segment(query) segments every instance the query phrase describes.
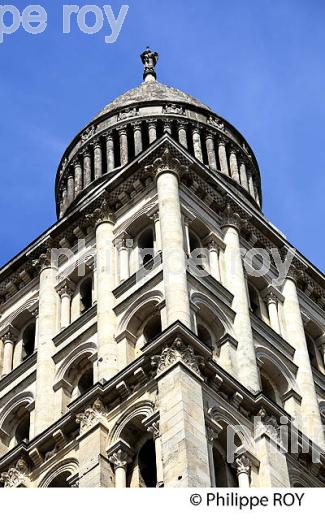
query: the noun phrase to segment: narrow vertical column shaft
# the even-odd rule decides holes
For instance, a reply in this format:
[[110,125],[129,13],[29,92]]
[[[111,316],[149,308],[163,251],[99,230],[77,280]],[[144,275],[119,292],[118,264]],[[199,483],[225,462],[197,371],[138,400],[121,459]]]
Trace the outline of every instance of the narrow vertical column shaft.
[[179,141],[182,146],[186,148],[188,148],[187,137],[186,127],[186,123],[182,122],[179,122],[178,125],[178,133]]
[[58,329],[57,324],[58,306],[59,298],[55,288],[56,284],[56,268],[51,265],[51,250],[49,249],[46,254],[41,255],[39,262],[41,270],[40,274],[39,297],[39,340],[37,360],[37,366],[35,412],[35,435],[37,435],[49,427],[52,423],[54,419],[53,414],[53,401],[54,395],[53,390],[55,367],[52,357],[55,349],[53,339],[56,334]]
[[108,173],[112,171],[115,167],[115,160],[113,134],[110,132],[106,135],[106,142],[107,162],[107,171]]
[[133,124],[134,140],[135,153],[136,157],[139,153],[141,153],[143,149],[142,132],[141,123],[135,123]]
[[128,145],[127,130],[127,126],[124,126],[119,129],[120,150],[120,154],[121,166],[124,166],[128,161]]
[[157,122],[156,120],[152,120],[148,122],[149,140],[149,144],[153,143],[156,140],[157,136],[157,132],[156,125],[157,127]]
[[154,249],[156,254],[161,251],[161,228],[159,218],[159,212],[157,211],[152,217],[154,222],[155,234]]
[[230,156],[229,161],[230,165],[231,177],[236,181],[239,183],[239,175],[237,159],[236,152],[234,148],[232,148],[230,152]]
[[178,320],[182,321],[186,326],[191,327],[189,297],[187,283],[186,262],[184,248],[184,243],[178,181],[177,174],[168,170],[160,173],[157,179],[157,185],[162,246],[164,282],[167,314],[167,326]]
[[227,287],[234,296],[232,307],[236,313],[234,324],[234,328],[238,342],[237,353],[238,378],[244,385],[248,386],[254,391],[260,391],[260,385],[250,318],[249,305],[244,272],[241,255],[239,235],[239,225],[240,219],[238,214],[228,205],[224,213],[224,220],[222,224],[224,231],[224,240],[226,247],[222,253]]
[[210,274],[218,281],[220,281],[219,257],[219,248],[215,241],[213,240],[208,244],[209,254]]
[[254,184],[253,181],[252,173],[249,171],[247,171],[248,183],[249,192],[252,197],[255,198]]
[[18,336],[18,332],[12,325],[8,325],[2,335],[3,349],[3,358],[2,377],[8,374],[12,371],[13,367],[13,357],[15,344],[17,340]]
[[196,158],[197,159],[201,162],[203,162],[202,148],[201,141],[200,131],[199,127],[194,126],[192,130],[193,142],[194,154]]
[[88,147],[84,150],[83,155],[83,184],[84,188],[88,186],[91,182],[91,155],[89,147]]
[[213,170],[217,170],[216,156],[215,149],[214,139],[212,134],[210,133],[209,132],[206,136],[206,144],[208,159],[209,167]]
[[246,191],[248,191],[248,181],[247,177],[246,166],[244,162],[240,162],[240,180],[241,184]]
[[319,446],[324,447],[324,436],[314,382],[303,325],[296,285],[296,281],[299,276],[296,271],[292,269],[285,281],[283,289],[284,300],[283,305],[287,337],[291,345],[295,347],[294,362],[298,365],[298,370],[296,378],[300,393],[302,397],[301,407],[302,423],[302,431]]
[[97,138],[94,142],[94,161],[95,179],[96,179],[100,178],[103,174],[102,154],[102,150],[101,143],[99,138]]
[[229,176],[229,172],[227,156],[226,147],[224,140],[220,140],[218,144],[218,151],[220,167],[221,172],[226,175]]
[[75,185],[74,181],[74,177],[72,172],[70,172],[67,179],[67,187],[68,199],[68,203],[70,204],[72,203],[74,199],[75,191],[74,185]]
[[82,182],[82,167],[79,159],[76,159],[74,163],[75,179],[75,195],[77,196],[82,190],[83,185]]
[[278,299],[274,291],[270,286],[267,291],[264,297],[264,300],[267,305],[271,328],[280,335],[280,325],[278,313]]

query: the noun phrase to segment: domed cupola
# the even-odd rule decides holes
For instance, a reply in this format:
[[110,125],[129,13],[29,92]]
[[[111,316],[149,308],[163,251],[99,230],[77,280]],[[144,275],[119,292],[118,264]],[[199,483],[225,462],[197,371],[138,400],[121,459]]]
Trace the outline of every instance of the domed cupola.
[[143,83],[121,95],[105,107],[76,137],[66,151],[60,163],[56,179],[56,199],[58,216],[64,216],[93,187],[118,173],[165,133],[170,134],[173,139],[186,149],[188,153],[212,172],[218,172],[252,204],[261,208],[261,183],[258,165],[253,152],[244,138],[231,124],[213,112],[210,108],[191,96],[175,88],[170,87],[156,80],[156,67],[159,55],[148,48],[140,55],[144,66]]

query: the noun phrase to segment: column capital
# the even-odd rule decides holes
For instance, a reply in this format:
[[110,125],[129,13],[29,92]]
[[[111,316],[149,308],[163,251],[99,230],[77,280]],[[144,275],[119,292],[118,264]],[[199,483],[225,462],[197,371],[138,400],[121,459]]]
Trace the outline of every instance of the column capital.
[[81,153],[84,159],[85,158],[90,157],[91,155],[91,151],[89,145],[87,146],[83,149]]
[[107,131],[102,134],[106,139],[107,140],[113,141],[113,134],[112,130],[109,130]]
[[91,144],[95,147],[93,148],[99,148],[101,147],[100,136],[98,136],[94,138]]
[[72,297],[75,291],[76,286],[75,285],[69,278],[67,278],[60,282],[56,288],[57,292],[62,299],[63,296],[67,296],[70,298]]
[[142,128],[141,121],[135,121],[130,123],[134,131],[141,131]]
[[123,439],[119,439],[116,443],[107,450],[108,459],[113,466],[115,471],[119,468],[126,468],[127,464],[128,464],[132,461],[134,453],[130,446]]
[[249,458],[248,458],[246,454],[242,454],[236,457],[233,465],[236,471],[238,476],[243,473],[249,476],[251,468],[251,462]]
[[32,266],[35,268],[39,269],[40,272],[48,268],[54,267],[52,264],[52,249],[56,248],[57,244],[52,238],[50,238],[40,247],[42,247],[41,251],[38,257],[32,260]]
[[114,246],[115,244],[118,250],[124,249],[127,249],[133,245],[133,240],[131,236],[126,232],[122,232],[114,241]]
[[165,346],[162,351],[161,355],[153,356],[152,361],[152,365],[157,367],[157,376],[163,372],[173,365],[180,361],[198,375],[201,376],[200,365],[202,362],[202,357],[195,355],[193,347],[190,345],[185,344],[181,338],[177,337],[170,346]]
[[278,304],[279,300],[279,294],[277,290],[273,287],[270,284],[262,293],[262,297],[265,303],[269,305],[270,304]]
[[178,158],[173,154],[167,145],[161,156],[154,160],[154,161],[151,165],[145,166],[145,170],[150,172],[158,178],[158,176],[164,173],[171,173],[175,174],[179,179],[189,170],[189,166],[180,162]]
[[241,219],[240,215],[237,213],[235,208],[229,203],[228,203],[225,208],[222,214],[222,218],[221,227],[233,227],[238,230],[240,229]]
[[13,343],[13,344],[17,341],[19,333],[17,329],[11,324],[8,324],[2,332],[1,330],[0,337],[4,343],[9,342]]
[[76,418],[76,422],[80,425],[80,435],[86,432],[96,425],[100,423],[104,424],[107,428],[107,420],[108,412],[101,399],[97,398],[93,403],[93,404],[85,409],[84,412],[77,414]]
[[100,203],[99,207],[95,208],[91,214],[86,215],[86,219],[97,227],[103,223],[108,223],[115,224],[114,212],[107,199],[107,196]]
[[127,125],[125,124],[126,125],[119,126],[117,129],[118,132],[120,136],[123,135],[127,135]]
[[24,458],[20,458],[15,465],[10,467],[7,472],[1,473],[0,478],[0,482],[4,483],[4,488],[16,488],[20,486],[25,483],[29,470],[28,465]]
[[143,420],[143,424],[147,430],[149,432],[153,435],[153,439],[155,440],[160,437],[160,431],[159,427],[160,423],[160,415],[158,410],[154,414]]
[[75,168],[77,167],[81,167],[81,160],[79,155],[78,155],[76,156],[75,156],[72,162],[72,166]]

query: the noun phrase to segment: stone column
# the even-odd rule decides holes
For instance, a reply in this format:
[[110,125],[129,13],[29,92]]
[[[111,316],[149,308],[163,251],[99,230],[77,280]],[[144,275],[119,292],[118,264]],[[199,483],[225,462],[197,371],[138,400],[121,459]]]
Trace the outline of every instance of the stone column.
[[248,182],[246,168],[245,162],[241,159],[240,164],[240,178],[241,184],[246,191],[248,191]]
[[82,176],[82,167],[79,158],[76,158],[73,164],[75,175],[75,195],[77,196],[82,190],[83,185]]
[[201,162],[203,162],[202,148],[201,144],[200,127],[198,126],[194,126],[192,130],[193,142],[194,154],[196,158],[197,159]]
[[109,460],[114,467],[115,477],[115,488],[127,488],[127,465],[131,462],[133,457],[133,453],[129,445],[121,439],[111,447],[108,451],[108,456]]
[[210,473],[203,400],[202,387],[203,379],[200,374],[195,355],[190,347],[186,349],[181,339],[176,339],[171,347],[165,347],[158,365],[157,377],[159,398],[161,444],[163,464],[163,479],[165,487],[210,487]]
[[123,166],[127,164],[128,160],[128,144],[127,131],[127,127],[126,125],[118,129],[119,134],[120,148],[120,154],[121,166]]
[[255,198],[254,186],[252,174],[250,171],[247,171],[248,183],[249,192],[252,197]]
[[141,153],[143,149],[142,132],[141,123],[139,122],[131,124],[133,125],[134,138],[135,156],[136,156]]
[[74,293],[75,289],[75,284],[69,279],[62,281],[57,288],[57,291],[61,299],[61,320],[60,318],[61,329],[63,329],[70,325],[71,321],[71,299]]
[[172,132],[172,120],[170,119],[164,119],[163,121],[164,127],[163,132],[166,133],[171,134]]
[[236,457],[234,465],[236,470],[238,481],[239,488],[249,488],[250,486],[250,472],[251,466],[250,461],[247,456],[244,454],[237,457]]
[[224,241],[226,245],[225,251],[222,252],[223,265],[226,279],[226,286],[234,296],[232,307],[236,313],[234,324],[234,328],[238,342],[237,353],[238,378],[242,384],[251,388],[254,393],[260,390],[259,376],[256,358],[250,319],[249,304],[240,247],[239,229],[240,225],[240,217],[228,203],[225,210],[222,225],[224,232]]
[[154,222],[155,234],[154,248],[155,254],[159,253],[161,250],[161,229],[159,217],[159,213],[158,211],[153,214],[152,218]]
[[102,155],[102,150],[101,143],[99,138],[94,139],[94,161],[95,179],[96,179],[100,178],[103,174]]
[[68,201],[67,192],[67,188],[65,184],[62,189],[62,203],[63,213],[66,210]]
[[113,242],[113,232],[114,224],[113,215],[105,199],[100,208],[95,211],[96,240],[97,262],[97,325],[98,347],[99,371],[99,379],[103,379],[107,381],[118,372],[117,351],[117,345],[115,340],[116,316],[114,311],[115,303],[115,298],[113,292],[115,285],[115,254]]
[[91,182],[91,157],[90,148],[86,147],[83,152],[83,185],[85,189]]
[[156,463],[157,477],[157,487],[163,487],[163,472],[162,453],[161,440],[159,424],[159,417],[157,412],[154,417],[146,419],[145,426],[152,435],[154,440],[155,446]]
[[215,240],[212,240],[208,243],[209,255],[210,273],[216,280],[220,282],[221,278],[220,279],[219,258],[219,247]]
[[58,309],[58,302],[59,298],[55,288],[56,286],[57,269],[51,264],[51,248],[49,247],[39,258],[35,263],[40,269],[39,298],[39,341],[36,371],[37,369],[36,386],[35,413],[35,435],[39,434],[50,426],[55,419],[53,412],[54,406],[54,394],[53,389],[55,370],[55,366],[52,357],[55,350],[53,339],[58,331],[57,323]]
[[3,344],[3,350],[4,348],[3,357],[3,361],[2,376],[5,376],[11,372],[13,368],[13,359],[14,349],[18,336],[18,332],[10,323],[2,333],[1,337]]
[[31,311],[31,313],[35,320],[35,351],[38,350],[39,338],[39,310],[37,307],[35,310]]
[[267,305],[270,322],[270,325],[273,330],[279,334],[281,333],[278,312],[278,298],[274,290],[271,286],[269,287],[268,287],[264,294],[264,300]]
[[324,366],[325,368],[325,334],[324,334],[318,338],[317,337],[316,344],[316,345],[319,349],[321,354]]
[[70,204],[72,203],[74,199],[75,187],[74,177],[72,172],[69,172],[69,174],[67,180],[67,185],[68,203]]
[[128,279],[130,275],[129,260],[129,251],[128,242],[131,238],[125,233],[119,240],[117,244],[119,257],[119,279],[120,283]]
[[210,133],[209,132],[206,136],[206,144],[208,159],[209,167],[213,170],[217,170],[216,155],[215,149],[214,138],[212,134]]
[[108,132],[106,135],[106,142],[107,162],[107,171],[108,173],[112,171],[115,167],[114,143],[112,132]]
[[187,139],[186,124],[185,122],[178,122],[178,133],[179,141],[182,146],[187,149],[188,147]]
[[219,140],[218,145],[218,151],[220,167],[221,172],[226,175],[229,176],[229,172],[227,156],[226,147],[225,143],[223,140]]
[[94,403],[86,408],[83,412],[77,415],[76,420],[80,425],[80,433],[78,438],[79,480],[79,487],[82,488],[110,488],[114,487],[114,475],[106,453],[107,445],[107,440],[109,432],[107,417],[107,411],[104,405],[100,399],[96,399]]
[[302,274],[292,266],[284,283],[283,290],[284,301],[283,304],[283,314],[285,318],[286,332],[287,338],[290,343],[295,349],[294,361],[298,367],[296,379],[302,399],[301,405],[302,429],[303,433],[321,447],[324,448],[324,434],[322,430],[322,425],[310,361],[308,351],[299,302],[296,285],[297,281]]
[[157,120],[151,120],[149,121],[148,122],[149,140],[149,144],[153,143],[157,138],[157,129],[156,131]]
[[[186,326],[191,327],[190,309],[187,282],[186,261],[184,249],[184,242],[178,182],[178,176],[176,171],[170,171],[166,165],[166,170],[162,168],[158,173],[157,180],[157,185],[162,246],[163,258],[163,270],[165,293],[167,316],[167,326],[178,320],[182,321]],[[169,153],[167,149],[164,155]]]
[[231,176],[233,179],[239,183],[239,178],[238,165],[237,160],[236,149],[232,147],[230,153],[230,157],[229,159]]

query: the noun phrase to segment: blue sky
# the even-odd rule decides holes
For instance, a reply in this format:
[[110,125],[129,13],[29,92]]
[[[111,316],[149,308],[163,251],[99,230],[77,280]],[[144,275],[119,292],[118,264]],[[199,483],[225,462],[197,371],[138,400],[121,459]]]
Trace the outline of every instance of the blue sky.
[[[255,151],[262,175],[265,214],[309,260],[324,270],[325,120],[325,30],[325,2],[321,0],[175,0],[123,0],[130,6],[117,43],[105,44],[104,37],[110,33],[108,22],[97,35],[84,35],[73,22],[70,35],[62,35],[62,7],[65,2],[39,1],[48,12],[48,27],[42,35],[30,35],[22,30],[6,38],[0,46],[0,92],[1,114],[0,121],[1,179],[0,202],[0,265],[4,264],[55,221],[54,184],[56,169],[63,151],[78,131],[105,105],[121,93],[139,84],[142,79],[142,66],[139,59],[140,52],[148,45],[160,53],[158,72],[159,80],[188,92],[203,101],[235,125],[244,135]],[[103,0],[96,5],[111,4],[116,15],[122,2]],[[22,11],[29,3],[17,0],[13,3]],[[81,6],[95,2],[74,1]]]

